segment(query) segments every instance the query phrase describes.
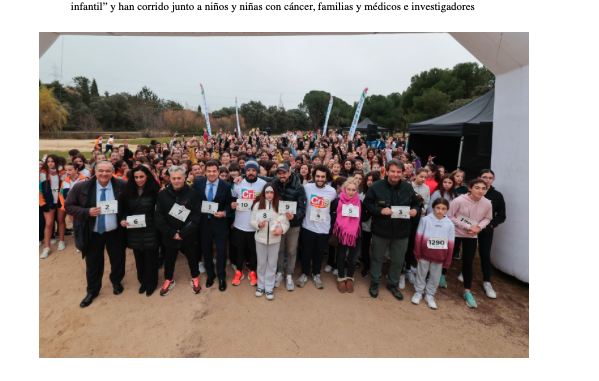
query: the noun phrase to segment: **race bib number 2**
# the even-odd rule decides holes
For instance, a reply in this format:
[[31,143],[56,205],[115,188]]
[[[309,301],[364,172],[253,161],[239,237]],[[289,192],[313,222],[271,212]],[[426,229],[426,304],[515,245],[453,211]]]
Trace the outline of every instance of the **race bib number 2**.
[[101,208],[101,214],[116,214],[118,211],[118,202],[116,201],[97,201],[97,206]]

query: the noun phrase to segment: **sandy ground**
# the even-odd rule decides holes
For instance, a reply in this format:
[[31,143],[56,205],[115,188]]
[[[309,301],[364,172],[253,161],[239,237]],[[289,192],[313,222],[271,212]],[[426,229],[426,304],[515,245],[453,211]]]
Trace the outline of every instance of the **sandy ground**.
[[[336,275],[323,272],[324,290],[317,290],[310,279],[305,288],[289,292],[282,286],[275,290],[275,299],[256,298],[247,278],[237,288],[230,285],[234,272],[227,266],[228,289],[223,293],[219,291],[216,283],[210,290],[205,288],[206,274],[201,274],[202,293],[194,295],[189,284],[190,277],[186,259],[178,256],[175,272],[176,286],[168,296],[160,297],[158,290],[150,298],[139,294],[133,252],[127,251],[126,275],[122,283],[126,290],[119,296],[113,295],[108,275],[110,266],[107,257],[102,291],[89,308],[81,309],[79,304],[85,295],[85,263],[75,249],[72,237],[66,237],[66,251],[57,252],[54,244],[49,258],[39,261],[39,357],[529,357],[529,291],[527,285],[494,269],[492,280],[499,298],[492,300],[483,295],[480,262],[476,261],[473,293],[478,305],[477,309],[468,308],[461,296],[460,283],[456,280],[461,262],[455,260],[448,273],[448,289],[439,289],[436,296],[439,309],[435,311],[428,308],[424,300],[417,306],[409,302],[415,290],[409,282],[403,291],[404,301],[397,301],[386,288],[383,280],[378,299],[369,298],[370,278],[362,278],[357,270],[354,294],[340,294],[336,288]],[[164,282],[162,269],[158,281]],[[294,280],[300,275],[297,265]]]
[[[67,151],[71,149],[78,149],[83,152],[91,152],[94,147],[95,140],[89,140],[67,139],[53,139],[43,140],[39,139],[39,150],[48,150]],[[104,144],[103,147],[104,150]]]

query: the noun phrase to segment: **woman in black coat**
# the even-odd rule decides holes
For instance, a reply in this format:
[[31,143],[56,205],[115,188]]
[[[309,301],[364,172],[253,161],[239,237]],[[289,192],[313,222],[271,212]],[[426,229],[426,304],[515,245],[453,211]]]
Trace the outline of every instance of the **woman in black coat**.
[[154,212],[157,198],[160,188],[150,170],[143,166],[138,166],[132,170],[125,189],[119,199],[119,210],[122,211],[121,226],[127,228],[127,247],[133,249],[136,264],[138,281],[142,284],[138,293],[146,292],[146,296],[151,296],[156,288],[158,280],[158,256],[159,248],[158,231],[154,223]]

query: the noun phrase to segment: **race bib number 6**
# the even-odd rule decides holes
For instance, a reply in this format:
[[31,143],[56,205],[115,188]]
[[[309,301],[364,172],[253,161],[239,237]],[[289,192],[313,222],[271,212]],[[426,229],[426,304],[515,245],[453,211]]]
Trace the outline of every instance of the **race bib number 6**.
[[316,210],[312,210],[310,214],[310,220],[313,221],[324,222],[327,220],[326,215],[327,217],[327,213],[324,211]]
[[447,249],[447,239],[443,237],[431,237],[427,242],[427,247],[430,249]]

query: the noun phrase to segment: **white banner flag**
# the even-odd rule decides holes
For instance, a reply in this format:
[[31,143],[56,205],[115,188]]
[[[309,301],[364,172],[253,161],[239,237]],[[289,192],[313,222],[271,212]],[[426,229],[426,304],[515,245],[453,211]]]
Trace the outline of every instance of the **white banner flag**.
[[367,87],[363,92],[361,98],[357,107],[356,111],[350,130],[350,141],[353,140],[354,135],[358,122],[361,111],[368,89]]
[[238,108],[237,97],[235,98],[236,110],[237,121],[238,131],[238,135],[240,139],[242,136],[240,128],[239,119]]
[[209,115],[207,107],[205,95],[204,90],[202,84],[200,84],[202,92],[203,100],[204,101],[205,111],[204,111],[206,119],[208,134],[210,136],[212,136],[211,131],[211,129],[209,119]]
[[331,95],[326,117],[323,132],[323,137],[326,136],[326,132],[329,118],[333,103],[333,98]]

